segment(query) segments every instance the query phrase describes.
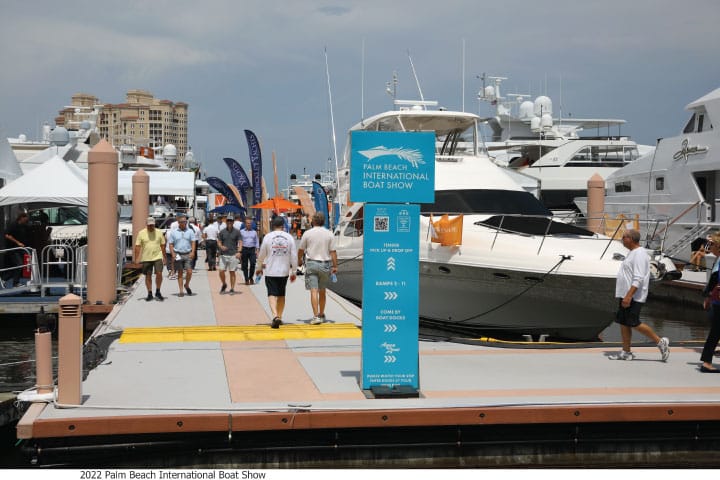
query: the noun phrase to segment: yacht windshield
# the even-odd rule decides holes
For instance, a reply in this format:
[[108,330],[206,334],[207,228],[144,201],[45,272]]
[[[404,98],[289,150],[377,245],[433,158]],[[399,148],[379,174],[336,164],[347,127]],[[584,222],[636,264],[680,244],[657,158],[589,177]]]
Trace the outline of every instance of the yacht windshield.
[[552,216],[551,212],[533,195],[525,191],[493,190],[444,190],[435,192],[435,202],[421,204],[421,214],[433,214],[513,214],[547,216]]

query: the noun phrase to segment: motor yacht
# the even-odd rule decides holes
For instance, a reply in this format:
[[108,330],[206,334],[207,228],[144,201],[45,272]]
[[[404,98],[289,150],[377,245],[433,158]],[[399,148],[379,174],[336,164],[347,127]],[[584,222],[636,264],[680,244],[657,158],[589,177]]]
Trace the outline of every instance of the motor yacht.
[[620,119],[553,118],[553,102],[548,96],[539,96],[533,101],[528,100],[529,95],[511,94],[501,96],[501,84],[505,77],[487,77],[494,82],[482,89],[478,98],[495,107],[495,116],[486,119],[484,126],[489,128],[487,147],[492,158],[498,164],[524,173],[541,181],[540,198],[545,206],[557,213],[577,211],[572,199],[586,194],[588,180],[596,173],[604,179],[610,174],[635,160],[643,153],[653,151],[651,146],[639,145],[621,132],[621,128],[626,122]]
[[[470,113],[428,109],[426,104],[396,103],[401,108],[373,116],[352,127],[349,131],[430,131],[436,133],[435,203],[421,205],[420,232],[420,324],[436,328],[493,334],[498,332],[579,340],[597,339],[599,333],[611,323],[615,307],[614,284],[620,262],[627,251],[618,241],[554,219],[552,213],[534,196],[514,180],[511,171],[495,164],[484,150],[479,132],[481,117]],[[345,210],[335,231],[339,264],[338,280],[330,287],[343,297],[362,302],[363,204],[349,202],[351,135],[339,175],[338,197]],[[429,223],[444,214],[463,216],[462,240],[459,246],[445,246],[432,242]]]
[[[713,230],[720,229],[720,157],[720,131],[714,129],[714,125],[720,125],[720,87],[688,104],[689,118],[679,135],[659,140],[653,153],[644,156],[610,175],[606,180],[605,213],[612,218],[622,215],[626,218],[638,217],[650,247],[661,249],[669,256],[682,260],[690,259],[690,243],[698,237],[703,238]],[[576,202],[584,208],[586,203],[583,197]]]

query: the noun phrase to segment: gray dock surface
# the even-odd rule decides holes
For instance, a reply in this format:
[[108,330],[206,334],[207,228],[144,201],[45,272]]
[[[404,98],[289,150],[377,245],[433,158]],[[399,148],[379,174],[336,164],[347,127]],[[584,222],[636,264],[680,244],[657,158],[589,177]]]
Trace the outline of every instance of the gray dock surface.
[[[144,283],[138,283],[124,303],[118,306],[96,332],[96,338],[110,339],[106,358],[86,376],[82,405],[34,404],[18,424],[18,437],[26,440],[29,450],[61,448],[66,452],[93,437],[95,447],[104,453],[155,435],[171,435],[187,443],[198,435],[222,434],[237,439],[264,432],[267,444],[262,457],[243,457],[242,463],[266,466],[351,466],[363,456],[337,455],[338,432],[365,432],[367,439],[377,436],[394,445],[397,432],[417,429],[415,443],[425,445],[422,452],[413,454],[405,442],[393,461],[379,459],[377,465],[406,466],[409,458],[419,455],[425,462],[415,459],[415,466],[457,465],[445,449],[459,446],[454,438],[433,450],[422,436],[438,435],[438,429],[463,429],[519,439],[510,450],[490,455],[477,452],[479,443],[465,453],[478,465],[511,465],[531,456],[512,454],[532,430],[544,425],[543,436],[557,435],[551,432],[593,431],[599,426],[618,425],[614,438],[625,432],[643,432],[646,448],[617,456],[617,464],[651,462],[655,449],[652,430],[638,430],[637,424],[683,430],[676,437],[698,436],[698,425],[714,425],[720,418],[720,375],[700,373],[699,346],[687,347],[672,345],[669,361],[662,362],[656,346],[634,347],[636,361],[612,361],[607,358],[618,348],[601,345],[583,348],[504,348],[448,342],[420,342],[420,398],[372,398],[361,390],[361,309],[328,291],[327,323],[321,326],[309,325],[312,313],[302,277],[289,286],[283,326],[271,330],[265,285],[236,285],[236,295],[220,295],[218,274],[201,269],[192,276],[192,296],[179,297],[177,281],[165,279],[162,290],[167,300],[146,302]],[[564,432],[568,447],[548,446],[547,452],[526,462],[553,465],[593,464],[601,458],[577,451],[578,439]],[[335,441],[335,454],[318,461],[281,459],[273,446],[291,441],[300,449],[310,436],[335,431],[335,437],[312,440],[310,448],[328,448]],[[666,455],[667,460],[689,459],[705,466],[717,461],[696,453],[688,456],[691,446],[676,444],[672,451],[686,456]],[[229,449],[248,453],[247,445]],[[215,466],[230,461],[213,457]],[[539,445],[553,444],[538,438]]]

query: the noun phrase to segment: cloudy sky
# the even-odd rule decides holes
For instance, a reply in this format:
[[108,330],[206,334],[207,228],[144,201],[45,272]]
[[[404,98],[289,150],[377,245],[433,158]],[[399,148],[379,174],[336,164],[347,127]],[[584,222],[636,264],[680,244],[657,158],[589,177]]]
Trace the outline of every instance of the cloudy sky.
[[[410,52],[425,99],[434,99],[447,108],[489,115],[491,111],[476,100],[482,73],[507,77],[504,92],[550,95],[558,114],[561,92],[563,113],[585,118],[623,118],[629,123],[622,130],[641,143],[654,144],[657,138],[677,134],[687,120],[684,105],[720,86],[720,0],[607,0],[596,2],[569,0],[524,1],[428,0],[210,0],[204,1],[168,0],[111,2],[102,0],[38,1],[2,0],[0,11],[0,125],[9,137],[24,133],[35,139],[43,121],[51,121],[76,92],[90,93],[109,103],[121,103],[129,89],[144,89],[161,98],[189,103],[189,142],[209,174],[231,180],[221,157],[234,157],[250,171],[243,129],[252,129],[261,140],[267,170],[273,150],[277,154],[281,187],[288,173],[316,173],[334,159],[324,49],[327,49],[338,151],[342,156],[347,128],[367,116],[392,108],[385,84],[398,72],[398,98],[419,99],[408,56]],[[465,93],[463,102],[463,44],[465,53]]]

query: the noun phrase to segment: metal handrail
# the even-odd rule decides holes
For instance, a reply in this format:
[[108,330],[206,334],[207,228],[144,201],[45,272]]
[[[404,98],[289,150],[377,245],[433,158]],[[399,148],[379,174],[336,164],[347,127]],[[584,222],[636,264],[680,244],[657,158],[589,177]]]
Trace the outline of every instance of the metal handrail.
[[[38,262],[36,253],[34,248],[29,247],[14,247],[6,249],[0,249],[0,256],[11,252],[20,251],[24,252],[30,256],[30,280],[28,281],[28,285],[35,285],[38,283],[39,273]],[[0,268],[0,273],[17,270],[21,270],[27,268],[28,264],[15,265],[16,266]],[[5,288],[5,283],[0,277],[0,287]]]

